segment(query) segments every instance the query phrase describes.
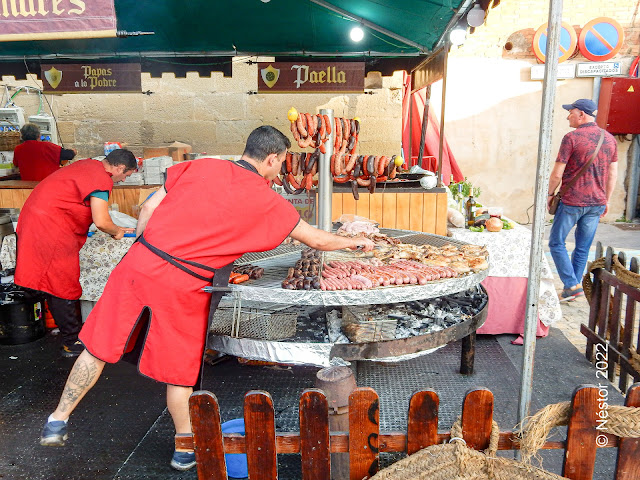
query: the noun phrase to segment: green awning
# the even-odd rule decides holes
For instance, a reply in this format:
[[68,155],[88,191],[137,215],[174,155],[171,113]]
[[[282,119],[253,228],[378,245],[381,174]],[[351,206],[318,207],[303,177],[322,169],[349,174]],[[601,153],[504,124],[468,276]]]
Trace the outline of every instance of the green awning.
[[[272,0],[265,2],[261,0],[115,0],[118,30],[132,34],[151,31],[155,34],[102,39],[7,42],[0,43],[0,61],[37,60],[94,58],[106,60],[117,58],[215,57],[220,56],[251,55],[310,57],[344,57],[362,60],[368,58],[423,58],[434,50],[443,36],[473,3],[469,0]],[[354,43],[349,37],[350,28],[361,25],[366,35],[360,43]]]

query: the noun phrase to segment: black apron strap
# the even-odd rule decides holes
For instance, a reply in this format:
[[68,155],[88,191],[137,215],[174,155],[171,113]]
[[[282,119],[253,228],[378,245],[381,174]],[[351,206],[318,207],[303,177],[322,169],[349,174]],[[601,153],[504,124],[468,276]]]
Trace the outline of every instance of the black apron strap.
[[214,315],[223,296],[232,291],[228,284],[228,280],[233,267],[233,261],[225,266],[218,269],[216,271],[212,281],[212,291],[205,338],[205,342],[203,352],[200,373],[196,385],[197,389],[202,389],[202,383],[204,371],[205,359],[209,335]]
[[203,276],[183,265],[183,263],[212,272],[216,272],[216,269],[199,263],[179,258],[169,254],[152,245],[145,239],[143,235],[140,235],[137,240],[155,254],[169,263],[183,271],[203,281],[211,282],[212,278]]

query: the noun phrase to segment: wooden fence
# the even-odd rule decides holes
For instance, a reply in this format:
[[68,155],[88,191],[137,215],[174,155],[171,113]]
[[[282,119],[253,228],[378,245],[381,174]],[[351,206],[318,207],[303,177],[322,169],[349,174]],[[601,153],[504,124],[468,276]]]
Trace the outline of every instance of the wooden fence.
[[[590,312],[588,325],[581,324],[580,332],[587,337],[585,356],[597,367],[597,374],[614,382],[619,365],[619,387],[622,392],[627,388],[629,376],[636,382],[640,381],[640,356],[638,356],[638,348],[640,344],[640,330],[637,317],[637,305],[640,300],[640,279],[635,276],[639,271],[639,263],[637,258],[632,258],[627,269],[627,260],[623,251],[615,255],[611,247],[607,248],[604,257],[602,246],[598,241],[595,258],[598,259],[590,265],[589,269],[594,277],[590,288],[585,288],[585,292],[590,296]],[[585,287],[589,286],[588,280]]]
[[[193,435],[182,435],[182,445],[195,447],[198,475],[198,479],[227,480],[224,453],[246,453],[250,479],[277,480],[277,454],[296,453],[301,454],[302,480],[329,480],[331,468],[331,453],[349,452],[349,474],[351,480],[364,480],[378,472],[379,452],[404,452],[410,455],[423,448],[446,441],[450,438],[450,432],[438,433],[439,397],[431,390],[417,392],[412,397],[408,406],[407,430],[403,432],[379,432],[379,396],[372,388],[356,388],[349,398],[349,432],[329,432],[329,413],[327,399],[322,391],[315,389],[304,390],[299,402],[300,432],[276,433],[274,406],[269,392],[251,391],[245,395],[244,408],[245,434],[222,434],[218,402],[214,394],[206,391],[195,392],[189,400]],[[619,448],[614,480],[640,479],[640,440],[635,438],[622,439],[596,428],[596,420],[602,409],[600,390],[593,385],[576,388],[571,405],[571,411],[566,440],[545,443],[543,449],[565,449],[563,475],[573,480],[592,480],[597,447],[603,446]],[[462,433],[467,445],[477,450],[488,448],[493,418],[493,394],[487,389],[475,389],[466,394],[462,410]],[[500,432],[498,450],[518,449],[519,445],[511,431]],[[640,383],[631,387],[627,395],[626,406],[640,407]]]

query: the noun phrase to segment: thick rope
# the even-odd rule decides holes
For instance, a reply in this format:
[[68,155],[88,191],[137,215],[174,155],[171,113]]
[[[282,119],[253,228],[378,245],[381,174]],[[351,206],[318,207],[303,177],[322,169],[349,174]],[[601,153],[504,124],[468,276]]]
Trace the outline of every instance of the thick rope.
[[[635,288],[640,289],[640,274],[632,272],[620,263],[617,253],[612,256],[612,269],[617,278],[624,283]],[[601,258],[594,260],[590,265],[582,280],[583,289],[588,302],[591,303],[591,298],[593,286],[593,283],[590,275],[592,271],[598,268],[605,268],[606,261],[605,257],[601,257]]]
[[[546,406],[535,414],[525,420],[526,426],[520,429],[521,440],[520,445],[523,461],[527,464],[535,456],[545,443],[552,428],[559,426],[568,425],[571,412],[570,401]],[[614,405],[609,405],[607,409],[606,428],[608,433],[621,437],[640,437],[640,408]]]

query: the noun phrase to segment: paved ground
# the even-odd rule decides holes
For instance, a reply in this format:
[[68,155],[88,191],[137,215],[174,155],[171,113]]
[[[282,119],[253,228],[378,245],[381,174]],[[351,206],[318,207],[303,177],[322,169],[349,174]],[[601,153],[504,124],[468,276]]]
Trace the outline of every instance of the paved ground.
[[[640,258],[640,225],[634,224],[601,223],[598,228],[594,242],[590,252],[589,261],[595,260],[595,248],[596,242],[600,242],[604,249],[611,246],[616,253],[620,251],[625,251],[627,258],[627,262],[634,256]],[[585,337],[579,332],[580,324],[587,323],[589,314],[589,304],[584,296],[573,301],[562,303],[563,318],[555,325],[579,351],[584,352],[586,342]],[[550,229],[550,223],[545,229],[545,253],[555,276],[554,281],[558,291],[562,290],[563,286],[557,275],[554,264],[548,249],[548,237]],[[570,253],[573,248],[574,229],[572,230],[567,239],[567,248]]]

